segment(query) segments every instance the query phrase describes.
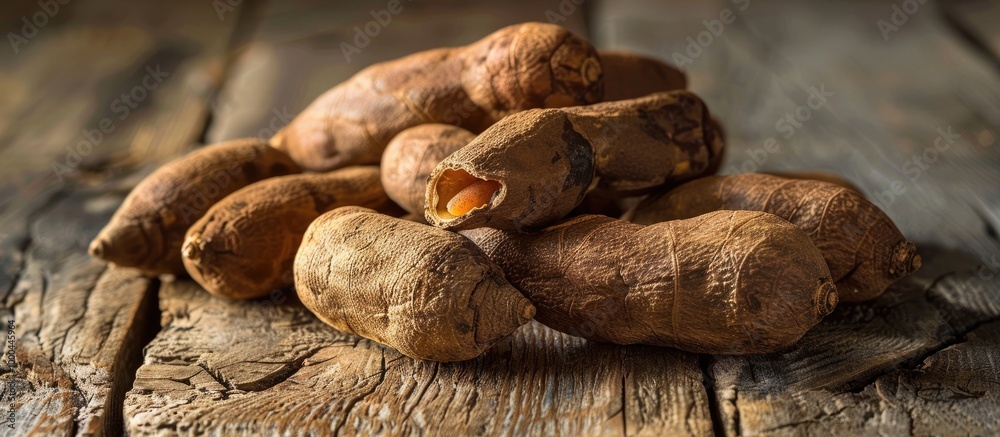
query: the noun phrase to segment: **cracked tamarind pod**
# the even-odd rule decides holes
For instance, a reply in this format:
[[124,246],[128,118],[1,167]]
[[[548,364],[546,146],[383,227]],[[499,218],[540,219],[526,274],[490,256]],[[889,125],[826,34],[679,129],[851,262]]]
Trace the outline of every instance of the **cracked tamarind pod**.
[[686,89],[687,85],[686,75],[679,69],[657,59],[623,51],[598,50],[604,75],[604,101],[612,101],[633,99],[646,96],[650,94]]
[[702,175],[711,168],[722,154],[723,143],[704,103],[688,91],[673,91],[637,99],[569,108],[528,110],[505,118],[482,133],[466,146],[450,155],[434,169],[426,187],[425,214],[429,224],[446,229],[457,230],[487,226],[505,230],[530,230],[544,226],[567,215],[593,189],[635,195],[672,183],[679,183]]
[[603,95],[602,70],[597,52],[586,40],[557,25],[540,23],[524,23],[503,28],[468,46],[430,50],[368,67],[346,81],[323,94],[272,138],[271,144],[287,153],[306,170],[324,171],[350,165],[377,164],[385,147],[394,136],[406,128],[425,123],[446,123],[479,132],[506,116],[526,109],[570,106],[599,102]]
[[533,318],[535,307],[507,282],[502,271],[470,241],[457,234],[410,221],[394,218],[361,207],[342,207],[322,215],[309,226],[295,260],[294,269],[295,286],[301,302],[324,322],[343,332],[352,333],[392,347],[413,358],[440,361],[459,361],[475,358]]
[[503,269],[509,281],[536,305],[536,320],[559,331],[597,341],[619,344],[642,344],[672,347],[696,353],[747,354],[775,352],[791,346],[837,306],[837,292],[822,256],[802,231],[776,216],[767,213],[744,211],[719,211],[689,219],[643,226],[604,216],[592,215],[579,216],[530,235],[485,228],[461,231]]
[[184,274],[180,251],[188,227],[200,218],[213,204],[236,190],[263,179],[300,172],[299,167],[284,153],[269,146],[263,141],[255,139],[240,139],[203,147],[162,166],[141,181],[129,194],[107,224],[90,244],[89,251],[91,255],[125,267],[134,267],[149,275]]
[[419,214],[422,220],[427,179],[435,167],[445,158],[466,145],[477,136],[473,133],[460,127],[444,124],[425,124],[409,128],[401,132],[391,140],[382,157],[381,164],[382,171],[381,176],[382,185],[390,198],[411,214]]
[[626,215],[633,223],[650,224],[671,220],[684,219],[717,210],[747,210],[767,212],[782,217],[804,231],[824,256],[843,302],[859,302],[872,299],[882,294],[890,284],[918,269],[922,263],[915,246],[906,239],[888,216],[855,190],[822,181],[791,179],[761,174],[742,174],[738,175],[706,177],[689,182],[660,196],[648,198]]
[[181,251],[185,268],[192,278],[212,294],[230,298],[257,298],[292,285],[292,266],[297,249],[309,224],[320,215],[335,208],[354,205],[390,212],[398,209],[385,194],[379,182],[379,168],[373,165],[345,168],[327,173],[294,175],[272,178],[250,185],[231,194],[217,203],[188,230]]

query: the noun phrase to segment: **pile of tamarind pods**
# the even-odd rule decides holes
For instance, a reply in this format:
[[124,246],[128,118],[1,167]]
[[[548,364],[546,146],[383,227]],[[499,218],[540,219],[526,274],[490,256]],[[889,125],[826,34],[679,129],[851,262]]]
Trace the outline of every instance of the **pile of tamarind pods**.
[[839,304],[871,300],[920,266],[920,256],[887,216],[849,184],[833,176],[809,174],[714,176],[723,158],[725,136],[703,100],[688,90],[684,73],[661,61],[629,53],[595,50],[588,41],[555,24],[527,23],[503,28],[468,46],[430,50],[371,66],[323,94],[270,140],[241,139],[203,147],[159,168],[137,185],[89,247],[91,255],[153,275],[190,276],[210,293],[227,298],[252,299],[292,286],[303,304],[327,325],[390,346],[415,359],[453,361],[473,359],[532,319],[562,332],[600,342],[667,346],[700,353],[749,354],[774,352],[790,347]]

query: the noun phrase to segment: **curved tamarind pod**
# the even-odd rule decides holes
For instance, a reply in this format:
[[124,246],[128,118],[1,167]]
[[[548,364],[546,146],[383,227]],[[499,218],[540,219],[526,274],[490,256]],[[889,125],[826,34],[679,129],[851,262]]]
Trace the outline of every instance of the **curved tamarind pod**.
[[385,210],[395,207],[383,191],[379,181],[379,168],[374,166],[346,168],[327,173],[293,175],[268,179],[248,186],[229,195],[216,204],[188,230],[181,251],[185,268],[192,278],[212,294],[232,298],[257,298],[292,285],[292,266],[297,249],[309,224],[320,215],[335,208],[353,205]]
[[287,152],[299,165],[308,170],[323,171],[350,165],[377,164],[388,142],[404,129],[423,123],[447,123],[478,132],[507,115],[527,109],[569,106],[599,102],[603,95],[601,64],[595,50],[586,40],[557,25],[540,23],[524,23],[503,28],[468,46],[425,51],[368,67],[319,97],[271,140],[272,145]]
[[423,216],[427,179],[435,167],[445,158],[473,140],[477,136],[466,129],[446,124],[423,124],[402,131],[391,140],[382,156],[381,163],[381,179],[383,187],[390,198],[408,212]]
[[598,50],[604,74],[604,101],[612,101],[633,99],[646,96],[650,94],[687,89],[687,77],[681,70],[657,59],[629,52],[608,50]]
[[294,271],[296,290],[303,304],[324,322],[341,331],[353,333],[390,346],[413,358],[441,361],[460,361],[476,357],[532,318],[535,311],[534,306],[506,281],[502,271],[471,242],[460,235],[417,223],[387,216],[359,207],[343,207],[324,214],[309,226],[295,260]]
[[746,354],[774,352],[789,347],[837,306],[837,293],[822,257],[803,232],[773,214],[745,211],[719,211],[693,218],[644,226],[598,215],[579,216],[530,236],[487,228],[461,231],[505,271],[508,280],[536,305],[536,320],[554,329],[591,340],[621,344],[644,344],[673,347],[699,353]]
[[772,213],[787,220],[804,231],[824,256],[843,302],[858,302],[872,299],[882,294],[890,284],[918,269],[922,263],[915,246],[905,238],[889,217],[855,190],[825,182],[812,180],[787,179],[762,173],[707,177],[689,182],[662,195],[647,199],[628,213],[634,223],[645,224],[687,218],[718,210],[748,210]]
[[90,244],[89,251],[91,255],[125,267],[133,267],[151,275],[184,273],[180,250],[188,227],[200,218],[213,204],[236,190],[263,179],[299,172],[298,166],[284,153],[257,139],[240,139],[203,147],[162,166],[141,181],[129,194],[107,224]]
[[[442,228],[456,230],[486,226],[507,230],[525,230],[544,226],[567,215],[591,188],[633,194],[698,177],[711,167],[721,153],[723,144],[703,102],[696,96],[686,91],[674,91],[637,99],[570,108],[529,110],[505,118],[482,133],[470,143],[444,159],[432,172],[426,188],[425,214],[429,223]],[[449,212],[447,206],[453,197],[467,187],[480,181],[496,181],[500,186],[494,193],[486,193],[474,203],[481,205],[458,216]]]

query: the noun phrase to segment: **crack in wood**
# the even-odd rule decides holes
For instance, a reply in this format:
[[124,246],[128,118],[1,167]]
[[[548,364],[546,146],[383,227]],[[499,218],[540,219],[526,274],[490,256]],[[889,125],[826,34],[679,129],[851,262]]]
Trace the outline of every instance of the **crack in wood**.
[[702,377],[702,383],[707,396],[707,404],[712,424],[714,434],[718,436],[725,435],[726,428],[721,410],[721,404],[715,386],[714,379],[711,373],[712,355],[704,354],[698,355],[698,362]]
[[896,372],[918,370],[929,358],[942,351],[966,341],[969,334],[984,325],[1000,321],[1000,316],[989,317],[978,321],[962,329],[955,328],[948,319],[948,311],[960,309],[938,299],[932,298],[928,293],[933,289],[944,279],[955,274],[955,272],[947,272],[935,278],[924,290],[920,297],[940,314],[948,331],[935,345],[925,349],[920,353],[902,359],[894,365],[869,377],[848,386],[848,393],[860,393],[883,377]]
[[386,374],[386,366],[385,353],[384,349],[380,348],[381,356],[381,368],[378,376],[379,380],[372,385],[364,394],[353,397],[346,403],[338,420],[333,430],[334,436],[339,436],[344,425],[356,406],[358,402],[366,398],[374,393],[380,385],[384,382]]

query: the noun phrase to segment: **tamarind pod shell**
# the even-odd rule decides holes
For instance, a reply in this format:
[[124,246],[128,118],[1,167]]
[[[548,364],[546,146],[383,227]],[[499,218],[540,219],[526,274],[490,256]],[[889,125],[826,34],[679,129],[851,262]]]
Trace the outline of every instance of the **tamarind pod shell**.
[[181,251],[185,268],[191,277],[212,294],[230,298],[256,298],[292,286],[292,268],[296,251],[309,224],[323,213],[341,206],[355,205],[376,209],[393,208],[392,203],[383,191],[379,181],[379,168],[374,166],[346,168],[327,173],[294,175],[272,178],[250,185],[231,194],[217,203],[188,230]]
[[583,215],[550,227],[533,236],[485,228],[461,231],[503,269],[509,281],[536,305],[536,320],[554,329],[590,340],[620,344],[644,344],[673,347],[697,353],[746,354],[776,352],[792,345],[836,307],[837,293],[822,257],[803,232],[773,214],[745,211],[719,211],[689,219],[656,224],[646,227],[603,216]]
[[655,93],[687,89],[687,78],[684,72],[674,66],[653,58],[629,52],[609,50],[598,50],[604,74],[604,101],[612,101],[634,99]]
[[[426,187],[425,215],[429,224],[446,229],[467,229],[484,226],[502,229],[524,231],[544,226],[564,216],[580,203],[594,180],[593,151],[591,144],[575,130],[565,113],[558,109],[540,109],[521,112],[507,117],[443,160],[432,172]],[[474,178],[466,186],[478,180],[497,181],[502,185],[486,206],[455,218],[445,209],[451,196],[443,195],[441,187],[456,177],[457,172],[466,172]]]
[[202,147],[162,166],[143,179],[129,194],[107,224],[89,245],[91,255],[122,266],[136,268],[149,275],[184,274],[180,250],[188,227],[200,218],[214,203],[237,190],[260,180],[300,172],[299,167],[284,153],[268,146],[266,142],[255,139],[240,139]]
[[341,84],[324,93],[271,139],[271,145],[285,151],[306,170],[323,171],[350,165],[378,163],[386,146],[393,137],[406,128],[425,123],[447,123],[480,132],[503,117],[526,109],[586,104],[600,101],[604,93],[600,62],[595,50],[586,40],[557,25],[541,23],[524,23],[503,28],[468,46],[430,50],[368,67]]
[[833,184],[862,193],[862,191],[852,182],[834,173],[815,170],[817,171],[780,171],[760,172],[763,174],[767,174],[788,179],[798,179],[815,180]]
[[646,199],[630,213],[633,222],[641,224],[688,218],[712,211],[737,209],[769,212],[787,220],[806,232],[823,255],[836,282],[842,302],[859,302],[872,299],[880,295],[894,282],[918,269],[922,263],[914,245],[907,240],[887,215],[855,190],[817,180],[789,179],[763,174],[740,174],[701,178],[682,185],[662,195]]
[[503,272],[470,241],[457,234],[424,225],[379,214],[372,210],[358,207],[342,207],[322,215],[309,226],[295,260],[294,271],[296,290],[303,304],[324,322],[343,332],[352,333],[392,347],[413,358],[438,361],[461,361],[476,357],[532,318],[535,311],[534,306],[504,279]]
[[381,182],[388,196],[409,213],[423,216],[427,179],[438,163],[473,140],[477,135],[462,128],[445,124],[423,124],[402,131],[390,141],[381,159]]
[[678,183],[701,176],[714,169],[713,165],[720,161],[724,145],[720,127],[712,119],[704,102],[694,94],[683,90],[679,90],[630,100],[610,102],[562,109],[568,114],[573,125],[580,134],[591,142],[595,151],[594,167],[599,179],[598,189],[634,194],[641,194],[670,183]]

